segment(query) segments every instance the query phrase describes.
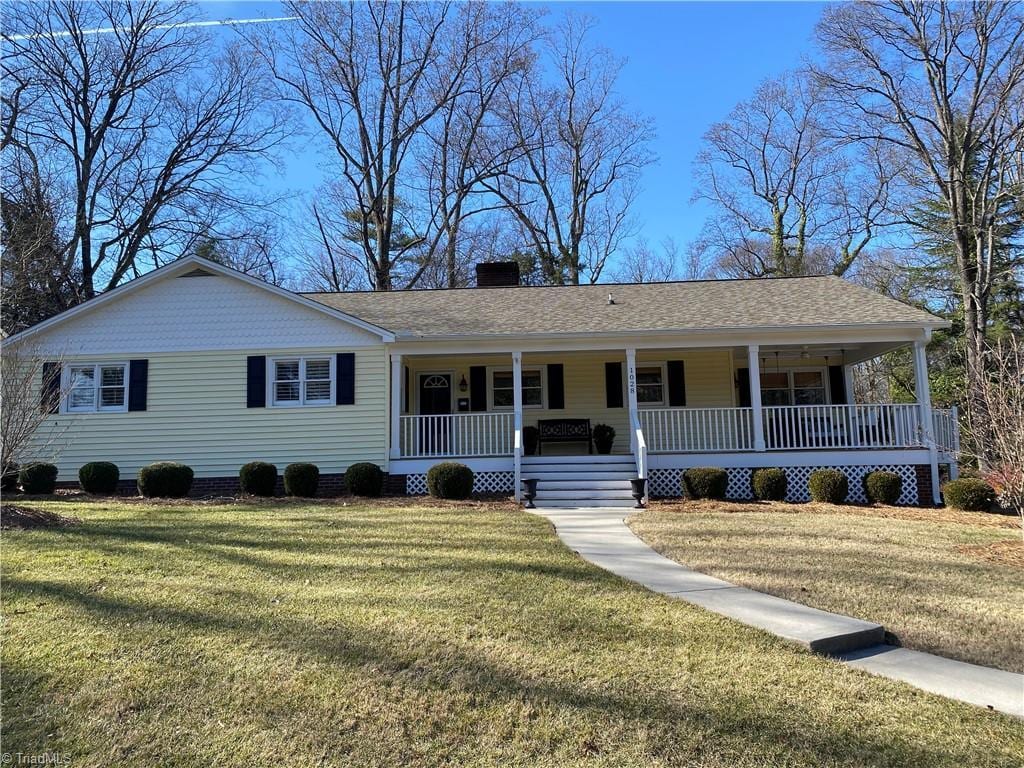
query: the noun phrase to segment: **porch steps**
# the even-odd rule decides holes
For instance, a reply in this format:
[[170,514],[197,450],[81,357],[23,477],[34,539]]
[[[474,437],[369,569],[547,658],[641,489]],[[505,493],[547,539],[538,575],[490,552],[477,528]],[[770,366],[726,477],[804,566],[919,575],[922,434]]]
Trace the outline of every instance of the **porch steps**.
[[585,456],[538,456],[524,457],[522,465],[522,478],[527,479],[537,479],[537,495],[534,502],[538,508],[632,507],[635,503],[632,498],[630,480],[636,476],[636,468],[632,457],[620,455],[589,455]]

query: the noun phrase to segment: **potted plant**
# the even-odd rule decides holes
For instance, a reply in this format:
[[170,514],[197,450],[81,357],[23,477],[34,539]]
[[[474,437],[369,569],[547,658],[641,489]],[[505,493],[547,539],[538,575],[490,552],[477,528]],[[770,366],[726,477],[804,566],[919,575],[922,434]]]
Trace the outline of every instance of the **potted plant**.
[[535,455],[538,446],[539,432],[538,428],[533,426],[525,426],[523,429],[523,445],[525,454],[530,456]]
[[537,493],[537,479],[533,478],[523,479],[523,496],[525,500],[525,509],[534,509],[535,507],[533,501]]
[[610,454],[611,452],[615,437],[615,430],[611,426],[604,424],[598,424],[593,427],[592,435],[593,441],[596,449],[599,454]]

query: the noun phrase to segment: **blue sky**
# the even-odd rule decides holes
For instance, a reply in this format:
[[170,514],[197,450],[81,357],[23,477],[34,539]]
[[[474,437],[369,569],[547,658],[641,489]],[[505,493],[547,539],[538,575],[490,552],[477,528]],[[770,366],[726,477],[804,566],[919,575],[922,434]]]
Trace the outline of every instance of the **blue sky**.
[[[725,116],[736,103],[750,96],[759,81],[798,65],[812,50],[813,28],[822,11],[823,3],[723,2],[576,2],[542,4],[553,15],[571,9],[597,18],[594,40],[627,60],[618,85],[623,98],[639,112],[654,119],[658,136],[651,147],[659,160],[644,171],[641,193],[633,210],[641,234],[654,244],[670,236],[683,246],[697,236],[708,213],[707,205],[693,202],[692,163],[706,127]],[[312,191],[321,179],[315,151],[293,150],[286,159],[287,171],[283,178],[267,180],[272,186],[299,193]],[[278,3],[240,2],[209,2],[202,6],[209,18],[244,18],[285,15]]]

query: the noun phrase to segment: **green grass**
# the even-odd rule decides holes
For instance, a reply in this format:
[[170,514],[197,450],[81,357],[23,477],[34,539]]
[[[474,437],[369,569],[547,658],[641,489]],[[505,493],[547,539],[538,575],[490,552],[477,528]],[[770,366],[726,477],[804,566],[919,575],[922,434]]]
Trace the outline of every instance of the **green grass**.
[[39,505],[84,519],[78,528],[3,533],[3,751],[66,753],[74,766],[145,765],[234,766],[393,765],[554,766],[1019,766],[1024,758],[1024,730],[1017,721],[840,666],[751,629],[626,583],[582,561],[560,545],[545,520],[522,513],[475,507],[391,507],[279,504],[207,506],[100,503]]
[[967,550],[1021,542],[1020,528],[993,526],[1003,520],[1012,527],[1013,519],[980,514],[883,508],[876,511],[891,517],[873,517],[871,508],[824,505],[706,503],[656,507],[629,519],[632,529],[659,552],[692,568],[745,586],[819,608],[880,623],[905,646],[971,662],[1020,672],[1024,669],[1024,573],[1019,564],[988,562]]

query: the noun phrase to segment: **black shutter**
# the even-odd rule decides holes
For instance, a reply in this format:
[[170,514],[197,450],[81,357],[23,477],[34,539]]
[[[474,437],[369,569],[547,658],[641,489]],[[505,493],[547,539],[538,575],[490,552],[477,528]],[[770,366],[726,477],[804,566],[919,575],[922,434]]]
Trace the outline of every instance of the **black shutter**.
[[623,408],[622,362],[605,362],[606,404],[608,408]]
[[128,395],[128,411],[145,411],[147,407],[148,367],[148,359],[129,360]]
[[830,394],[832,404],[847,404],[845,381],[843,366],[828,366]]
[[564,368],[562,364],[550,364],[547,366],[548,390],[548,407],[551,409],[565,409],[564,383]]
[[487,410],[487,379],[485,366],[470,366],[470,410],[474,412],[482,412]]
[[668,405],[674,407],[684,407],[686,403],[684,361],[667,361],[668,397]]
[[351,405],[355,403],[355,358],[354,353],[337,353],[336,358],[336,405]]
[[44,362],[42,366],[42,378],[40,408],[41,413],[58,413],[60,405],[61,365],[56,362]]
[[752,403],[750,373],[749,368],[738,368],[737,373],[738,401],[740,407],[751,407]]
[[248,356],[247,361],[247,399],[246,403],[248,408],[261,408],[266,407],[266,356]]

